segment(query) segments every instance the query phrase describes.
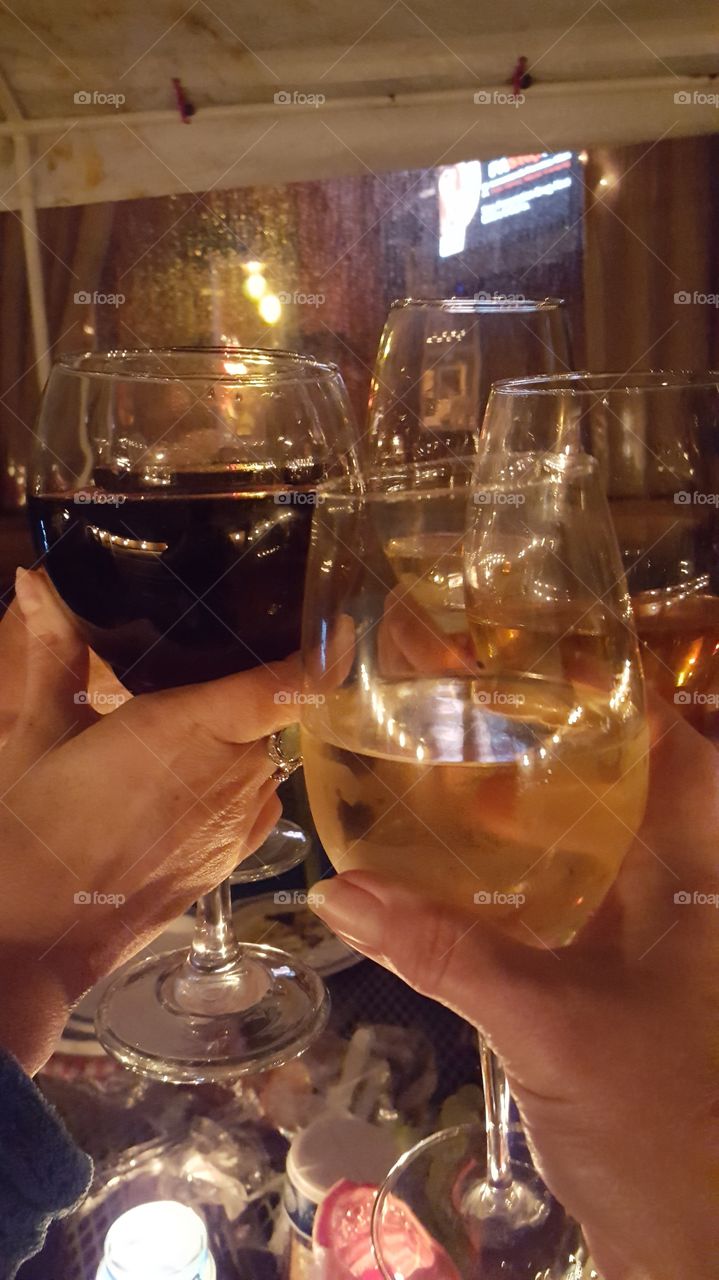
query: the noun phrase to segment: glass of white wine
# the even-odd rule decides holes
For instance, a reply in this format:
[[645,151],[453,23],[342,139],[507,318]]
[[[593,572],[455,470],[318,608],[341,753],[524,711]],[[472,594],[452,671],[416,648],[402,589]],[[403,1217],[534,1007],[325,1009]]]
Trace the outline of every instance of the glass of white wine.
[[633,607],[647,681],[700,729],[711,727],[710,712],[716,708],[719,649],[719,374],[708,372],[632,371],[613,374],[572,373],[498,381],[492,389],[479,442],[479,459],[484,472],[503,467],[506,451],[588,452],[597,459],[613,519]]
[[[314,822],[336,870],[369,869],[530,946],[560,947],[570,943],[610,889],[644,813],[647,775],[647,735],[637,642],[616,540],[594,461],[589,456],[508,455],[489,483],[473,481],[471,459],[387,468],[358,482],[325,486],[315,514],[302,634],[307,686],[302,725],[305,776]],[[484,1150],[476,1126],[436,1135],[402,1158],[379,1195],[374,1216],[374,1244],[385,1276],[400,1275],[384,1236],[396,1239],[396,1198],[409,1205],[434,1249],[447,1255],[461,1276],[566,1276],[579,1236],[532,1167],[510,1154],[509,1095],[499,1062],[484,1048],[482,1062],[486,1115]]]

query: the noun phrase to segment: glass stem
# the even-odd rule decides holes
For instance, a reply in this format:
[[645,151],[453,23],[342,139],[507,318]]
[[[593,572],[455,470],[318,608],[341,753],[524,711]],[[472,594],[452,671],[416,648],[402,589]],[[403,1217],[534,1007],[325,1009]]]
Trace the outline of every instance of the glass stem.
[[511,1100],[509,1088],[503,1066],[480,1036],[479,1043],[481,1070],[485,1104],[487,1152],[487,1183],[499,1191],[506,1191],[513,1182],[509,1146],[510,1104]]
[[231,885],[229,878],[213,890],[199,898],[196,905],[195,926],[189,962],[196,968],[206,972],[216,971],[235,961],[240,954],[240,946],[237,940],[232,919]]

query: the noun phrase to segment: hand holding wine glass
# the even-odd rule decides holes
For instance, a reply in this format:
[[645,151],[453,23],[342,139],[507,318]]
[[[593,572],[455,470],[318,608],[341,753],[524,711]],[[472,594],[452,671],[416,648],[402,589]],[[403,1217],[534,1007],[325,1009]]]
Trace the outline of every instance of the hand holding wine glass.
[[500,936],[471,911],[437,902],[377,871],[352,870],[322,883],[322,901],[313,908],[353,946],[399,975],[415,989],[447,1005],[480,1029],[503,1061],[537,1165],[550,1190],[583,1226],[603,1280],[673,1280],[686,1276],[710,1280],[719,1251],[712,1159],[715,1148],[717,929],[716,831],[719,824],[719,760],[715,748],[679,718],[675,710],[656,700],[651,707],[650,791],[645,817],[604,907],[571,947],[549,953]]
[[45,1062],[62,1030],[70,1005],[101,977],[137,951],[233,868],[238,848],[250,850],[260,844],[281,811],[264,736],[288,723],[294,707],[273,700],[277,687],[292,691],[300,674],[296,659],[211,683],[134,699],[109,715],[101,716],[77,697],[87,690],[88,649],[59,607],[42,573],[21,573],[18,582],[18,607],[0,626],[2,643],[18,626],[24,643],[25,692],[18,717],[0,756],[0,856],[6,909],[0,931],[0,964],[3,993],[0,1039],[31,1073]]

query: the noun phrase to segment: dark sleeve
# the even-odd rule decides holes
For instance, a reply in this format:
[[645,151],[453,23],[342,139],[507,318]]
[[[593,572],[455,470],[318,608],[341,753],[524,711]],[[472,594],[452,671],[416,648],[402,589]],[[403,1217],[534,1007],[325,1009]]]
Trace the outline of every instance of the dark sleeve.
[[20,1264],[42,1247],[51,1220],[72,1210],[87,1192],[92,1174],[92,1161],[74,1143],[55,1110],[10,1054],[0,1050],[0,1280],[11,1280]]

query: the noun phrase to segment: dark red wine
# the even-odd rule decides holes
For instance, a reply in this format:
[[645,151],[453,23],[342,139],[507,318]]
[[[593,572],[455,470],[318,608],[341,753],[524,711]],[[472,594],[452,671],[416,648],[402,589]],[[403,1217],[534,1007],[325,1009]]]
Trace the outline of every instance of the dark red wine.
[[37,549],[60,596],[76,616],[90,645],[111,665],[119,679],[134,693],[210,680],[282,658],[299,648],[304,577],[317,475],[310,466],[292,474],[292,484],[260,483],[261,477],[223,473],[183,473],[161,490],[97,471],[94,487],[74,496],[39,495],[29,499],[29,512]]

